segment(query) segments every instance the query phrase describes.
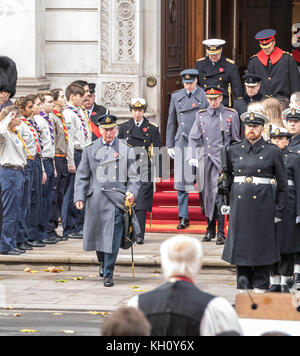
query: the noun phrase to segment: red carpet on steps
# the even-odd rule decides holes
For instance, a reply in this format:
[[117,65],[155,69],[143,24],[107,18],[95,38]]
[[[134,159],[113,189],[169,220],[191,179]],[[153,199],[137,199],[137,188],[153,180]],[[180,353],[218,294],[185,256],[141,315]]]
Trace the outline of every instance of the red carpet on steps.
[[174,189],[174,179],[169,179],[171,180],[161,182],[156,184],[156,193],[154,194],[151,227],[150,224],[150,214],[148,213],[146,232],[157,233],[176,233],[201,234],[205,234],[207,225],[205,216],[203,214],[200,205],[198,193],[189,193],[189,203],[190,227],[184,230],[177,230],[177,226],[179,222],[178,217],[178,210],[177,193]]

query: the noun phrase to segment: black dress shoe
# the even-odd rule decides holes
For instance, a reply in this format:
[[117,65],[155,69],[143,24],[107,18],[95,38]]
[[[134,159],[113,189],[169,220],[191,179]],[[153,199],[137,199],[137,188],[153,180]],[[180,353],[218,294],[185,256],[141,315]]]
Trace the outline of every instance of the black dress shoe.
[[47,245],[39,241],[28,241],[27,244],[32,247],[44,247]]
[[179,225],[177,227],[178,230],[182,230],[188,228],[186,227],[190,226],[189,220],[184,218],[183,217],[180,221]]
[[20,251],[18,251],[15,249],[7,252],[1,252],[2,255],[6,255],[17,256],[21,255]]
[[99,274],[100,278],[103,278],[104,274],[103,263],[100,263],[99,270]]
[[49,237],[47,238],[42,240],[42,243],[47,244],[53,245],[57,243],[57,239],[53,237]]
[[215,239],[215,234],[211,232],[208,231],[208,233],[207,231],[203,239],[203,242],[209,242],[213,239]]
[[218,233],[217,238],[216,244],[219,245],[224,245],[225,243],[225,237],[223,233]]
[[84,236],[80,233],[70,233],[72,234],[65,235],[63,236],[68,238],[71,239],[82,239],[83,237]]
[[20,250],[25,250],[23,251],[32,250],[34,249],[26,243],[22,243],[24,244],[17,244],[17,248]]
[[104,278],[104,287],[113,287],[114,285],[113,277],[108,277]]
[[280,293],[281,291],[281,285],[275,284],[273,284],[267,291],[267,293]]
[[290,290],[288,286],[286,285],[281,285],[281,293],[290,293]]
[[144,243],[144,239],[143,239],[140,237],[139,236],[136,240],[136,243],[140,245],[143,245]]
[[24,250],[20,249],[16,247],[14,250],[15,251],[19,252],[20,254],[24,254],[27,252]]

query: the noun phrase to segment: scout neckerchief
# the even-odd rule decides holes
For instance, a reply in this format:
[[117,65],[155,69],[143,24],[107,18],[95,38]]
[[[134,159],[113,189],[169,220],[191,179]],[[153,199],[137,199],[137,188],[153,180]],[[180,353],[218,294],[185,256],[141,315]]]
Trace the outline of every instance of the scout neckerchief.
[[64,115],[56,110],[53,110],[53,112],[56,116],[60,118],[63,126],[65,138],[66,142],[70,141],[69,140],[68,132],[64,117],[62,116]]
[[91,121],[88,114],[86,109],[83,107],[81,107],[81,108],[85,115],[88,125],[90,132],[92,132]]
[[40,153],[41,149],[40,143],[38,138],[36,134],[36,132],[33,128],[33,124],[32,126],[31,123],[24,117],[21,118],[21,119],[29,128],[35,140],[37,148],[37,152]]
[[48,115],[47,115],[43,112],[41,112],[40,115],[42,117],[48,122],[49,128],[52,144],[53,145],[55,144],[54,133],[53,125],[52,124],[51,120]]
[[22,143],[27,153],[28,158],[31,159],[32,159],[32,157],[27,147],[25,142],[17,130],[14,128],[12,131],[14,132]]
[[68,106],[65,108],[69,109],[75,113],[79,118],[81,122],[83,129],[86,140],[88,137],[88,133],[85,121],[84,119],[77,108],[72,106]]

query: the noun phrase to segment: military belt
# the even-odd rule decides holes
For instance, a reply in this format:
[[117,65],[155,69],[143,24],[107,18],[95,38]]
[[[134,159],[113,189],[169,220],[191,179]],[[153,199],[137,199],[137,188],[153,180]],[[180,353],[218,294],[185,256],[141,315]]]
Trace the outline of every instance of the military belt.
[[253,177],[251,176],[238,176],[234,178],[234,182],[236,183],[261,184],[272,184],[272,185],[276,184],[276,179],[272,178]]

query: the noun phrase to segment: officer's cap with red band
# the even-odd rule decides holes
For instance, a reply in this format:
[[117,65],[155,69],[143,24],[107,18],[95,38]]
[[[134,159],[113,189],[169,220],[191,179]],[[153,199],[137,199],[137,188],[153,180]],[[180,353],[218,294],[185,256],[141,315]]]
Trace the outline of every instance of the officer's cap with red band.
[[259,42],[262,49],[266,49],[270,47],[273,43],[275,41],[276,31],[272,29],[266,29],[257,33],[255,37]]

